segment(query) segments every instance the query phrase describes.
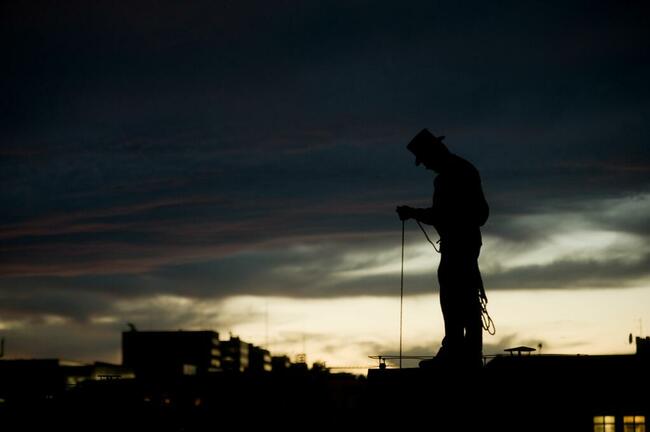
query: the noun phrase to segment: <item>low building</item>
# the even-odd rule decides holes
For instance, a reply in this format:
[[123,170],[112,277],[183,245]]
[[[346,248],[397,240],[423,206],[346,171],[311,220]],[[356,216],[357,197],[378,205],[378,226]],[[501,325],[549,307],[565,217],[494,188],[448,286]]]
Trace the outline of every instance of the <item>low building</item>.
[[283,372],[288,370],[291,366],[291,362],[289,357],[285,355],[279,356],[272,356],[271,362],[272,366],[272,372]]
[[58,397],[67,390],[75,387],[82,382],[89,381],[127,379],[135,378],[132,370],[123,366],[100,362],[88,363],[58,359],[16,359],[14,360],[0,360],[0,399],[25,398],[36,400],[41,399],[52,399]]
[[526,346],[509,349],[510,354],[496,356],[481,369],[469,370],[459,367],[436,365],[427,368],[371,369],[368,374],[368,406],[386,407],[385,395],[401,395],[385,413],[408,411],[410,418],[433,421],[431,428],[445,430],[532,430],[536,431],[559,430],[593,432],[640,432],[645,430],[650,416],[650,399],[647,394],[650,387],[650,357],[648,350],[650,339],[637,338],[637,353],[630,355],[569,355],[533,354]]

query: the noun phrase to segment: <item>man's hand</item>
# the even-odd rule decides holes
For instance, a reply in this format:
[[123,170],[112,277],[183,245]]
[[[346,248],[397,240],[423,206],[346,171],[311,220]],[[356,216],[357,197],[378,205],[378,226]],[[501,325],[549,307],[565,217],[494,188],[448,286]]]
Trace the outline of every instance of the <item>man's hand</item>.
[[398,213],[400,220],[404,221],[414,217],[415,209],[409,206],[397,206],[396,211]]

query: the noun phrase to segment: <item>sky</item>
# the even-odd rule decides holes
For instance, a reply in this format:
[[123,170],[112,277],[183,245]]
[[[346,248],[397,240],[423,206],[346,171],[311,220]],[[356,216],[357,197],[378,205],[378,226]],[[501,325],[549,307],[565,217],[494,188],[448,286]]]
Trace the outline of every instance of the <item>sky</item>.
[[[367,356],[397,353],[399,343],[401,224],[395,213],[396,205],[429,206],[433,190],[433,174],[416,165],[405,144],[423,127],[444,136],[449,149],[477,166],[492,213],[484,229],[480,264],[497,333],[484,336],[484,352],[492,355],[514,345],[542,346],[542,352],[596,354],[634,352],[627,335],[646,336],[650,323],[650,8],[645,1],[480,2],[300,1],[216,1],[58,2],[3,2],[0,6],[0,92],[0,337],[5,338],[6,358],[47,357],[120,362],[120,334],[132,322],[139,330],[214,329],[225,340],[229,334],[292,357],[301,352],[334,368],[374,364]],[[404,354],[433,355],[443,335],[435,271],[439,258],[414,223],[406,223],[404,327]]]

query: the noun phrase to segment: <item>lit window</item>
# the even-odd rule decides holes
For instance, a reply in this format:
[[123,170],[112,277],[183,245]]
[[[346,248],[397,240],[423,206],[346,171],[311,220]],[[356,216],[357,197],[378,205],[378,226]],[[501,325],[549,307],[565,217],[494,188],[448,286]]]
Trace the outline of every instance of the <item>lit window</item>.
[[615,416],[594,416],[594,432],[615,432]]
[[187,364],[183,364],[182,367],[183,375],[196,375],[197,371],[197,367],[194,365]]
[[645,432],[645,416],[635,416],[623,416],[623,424],[624,432]]

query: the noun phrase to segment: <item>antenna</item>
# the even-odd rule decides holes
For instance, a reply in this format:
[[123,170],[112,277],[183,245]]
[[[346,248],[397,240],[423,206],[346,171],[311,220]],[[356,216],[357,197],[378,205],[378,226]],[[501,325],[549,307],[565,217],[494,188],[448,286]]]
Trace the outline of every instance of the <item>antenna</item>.
[[401,253],[401,265],[400,288],[400,315],[399,338],[399,368],[402,369],[402,356],[403,319],[403,303],[404,281],[404,259],[405,237],[405,220],[402,220]]
[[268,299],[267,298],[265,305],[265,348],[270,351],[268,335],[269,319],[268,303]]

